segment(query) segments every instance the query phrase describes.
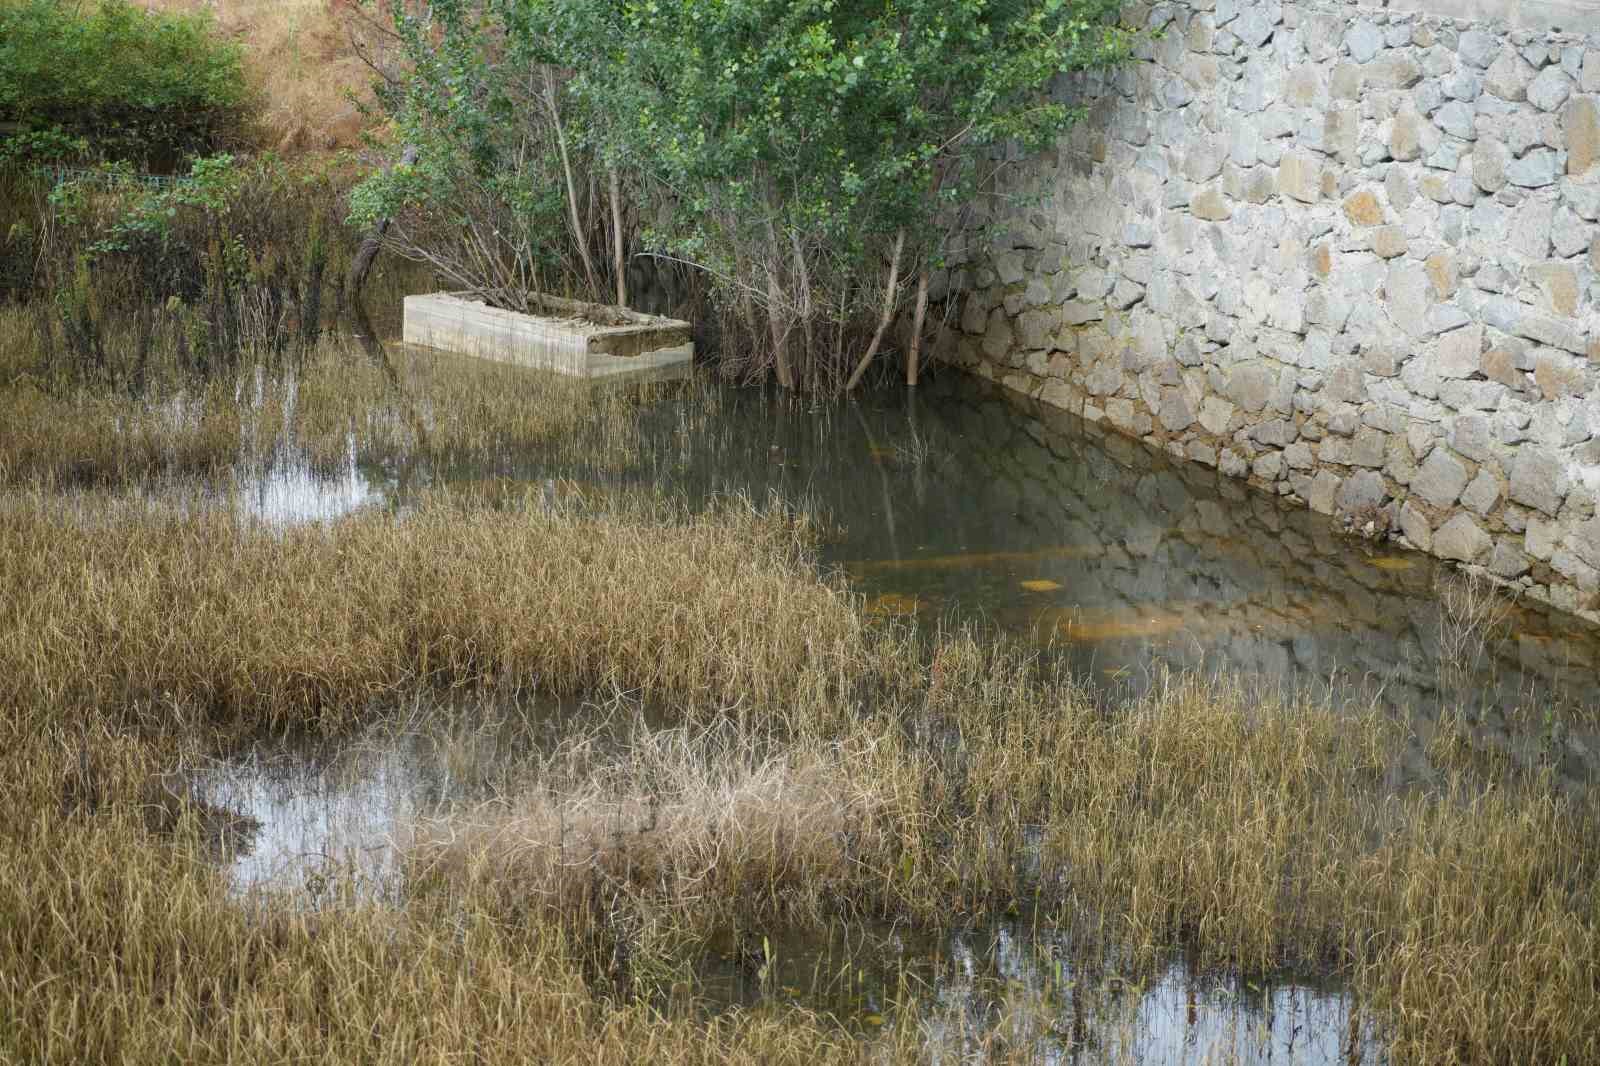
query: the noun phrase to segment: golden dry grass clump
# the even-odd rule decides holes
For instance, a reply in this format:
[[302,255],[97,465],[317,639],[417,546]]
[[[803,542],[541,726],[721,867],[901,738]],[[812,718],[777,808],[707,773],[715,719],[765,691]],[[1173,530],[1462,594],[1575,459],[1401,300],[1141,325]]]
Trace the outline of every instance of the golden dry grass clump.
[[220,724],[337,725],[413,692],[480,686],[563,693],[620,690],[648,698],[713,706],[769,705],[838,683],[859,652],[862,628],[842,587],[816,581],[793,516],[734,501],[707,514],[690,515],[666,505],[598,513],[546,510],[494,511],[433,498],[402,519],[370,512],[325,525],[272,530],[207,509],[188,514],[111,500],[94,512],[35,496],[0,501],[0,705],[209,719]]
[[874,841],[885,796],[859,773],[858,752],[843,744],[755,737],[750,729],[725,724],[704,729],[639,730],[613,755],[594,737],[563,746],[531,775],[534,785],[490,804],[420,825],[407,851],[412,885],[470,885],[474,897],[497,912],[535,915],[606,952],[611,970],[626,956],[630,983],[648,980],[651,967],[693,960],[695,948],[721,932],[823,923],[848,916],[852,902],[863,898],[861,863],[882,857],[882,842]]

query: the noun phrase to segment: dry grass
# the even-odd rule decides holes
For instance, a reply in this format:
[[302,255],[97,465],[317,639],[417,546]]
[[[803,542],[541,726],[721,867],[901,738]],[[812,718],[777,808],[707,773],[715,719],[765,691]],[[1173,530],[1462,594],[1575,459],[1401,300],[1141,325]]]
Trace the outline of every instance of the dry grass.
[[262,101],[266,145],[285,152],[357,147],[364,123],[357,103],[370,103],[373,74],[351,46],[352,10],[357,6],[349,0],[141,0],[142,5],[157,10],[190,12],[205,8],[214,14],[219,32],[244,44],[246,74]]
[[241,523],[214,511],[185,515],[131,503],[68,507],[36,495],[0,506],[0,702],[10,706],[94,709],[156,717],[202,715],[218,722],[334,725],[412,691],[480,686],[565,693],[613,688],[651,698],[724,706],[763,703],[833,683],[859,645],[861,628],[845,592],[810,576],[802,530],[788,514],[737,503],[694,517],[668,508],[611,512],[492,511],[434,498],[400,521],[379,513],[281,532]]
[[289,452],[319,471],[344,467],[354,450],[362,459],[397,466],[443,466],[469,460],[482,464],[533,452],[605,466],[625,465],[637,455],[637,394],[491,362],[417,349],[389,349],[375,358],[348,337],[328,336],[300,361],[267,356],[244,359],[240,370],[198,382],[157,363],[142,396],[53,379],[39,364],[30,315],[25,310],[0,308],[0,484],[122,486],[162,479],[215,479],[235,468],[247,473]]

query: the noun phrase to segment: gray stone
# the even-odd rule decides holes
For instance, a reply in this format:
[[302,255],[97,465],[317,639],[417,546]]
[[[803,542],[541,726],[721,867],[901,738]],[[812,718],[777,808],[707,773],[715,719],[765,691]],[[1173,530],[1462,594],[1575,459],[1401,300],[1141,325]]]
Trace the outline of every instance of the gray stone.
[[1261,444],[1281,448],[1293,443],[1298,439],[1299,433],[1295,423],[1286,419],[1273,419],[1261,423],[1252,430],[1250,435],[1252,439]]
[[1600,568],[1600,517],[1586,521],[1574,528],[1567,542],[1571,550],[1590,567]]
[[1572,79],[1557,66],[1550,66],[1539,73],[1526,88],[1527,99],[1542,111],[1555,112],[1571,95],[1574,85]]
[[1170,432],[1179,432],[1189,427],[1195,420],[1195,414],[1189,402],[1186,390],[1179,388],[1165,388],[1162,394],[1159,418],[1163,427]]
[[1490,458],[1493,453],[1493,439],[1488,418],[1481,414],[1464,414],[1457,417],[1451,430],[1450,439],[1451,447],[1460,454],[1472,460],[1481,462]]
[[1529,518],[1524,537],[1525,548],[1528,554],[1539,560],[1547,561],[1552,558],[1561,540],[1562,530],[1559,524],[1534,516]]
[[1221,435],[1227,432],[1236,409],[1234,404],[1220,397],[1212,395],[1206,397],[1202,404],[1199,420],[1206,431],[1214,435]]
[[1443,509],[1453,506],[1468,483],[1469,477],[1467,470],[1447,449],[1434,448],[1420,468],[1410,487],[1413,494],[1432,506]]
[[1284,471],[1284,460],[1281,452],[1273,451],[1260,456],[1252,464],[1252,473],[1255,477],[1264,481],[1277,481]]
[[1458,52],[1463,62],[1478,69],[1487,69],[1501,52],[1500,38],[1476,29],[1459,35]]
[[1558,513],[1570,487],[1570,482],[1563,462],[1556,456],[1540,449],[1524,446],[1518,449],[1509,474],[1509,497],[1514,502],[1535,508],[1552,517]]
[[1475,141],[1477,136],[1474,110],[1466,103],[1457,101],[1446,104],[1434,113],[1433,119],[1436,125],[1447,134],[1468,141]]
[[1269,400],[1276,383],[1274,375],[1265,367],[1258,364],[1236,367],[1228,380],[1228,394],[1233,401],[1248,412],[1260,412]]
[[1372,470],[1364,470],[1355,473],[1345,479],[1340,488],[1336,500],[1337,512],[1349,515],[1363,515],[1377,509],[1387,497],[1387,489],[1382,475]]
[[1143,286],[1125,277],[1118,279],[1109,299],[1110,305],[1119,310],[1126,310],[1143,299],[1146,291]]
[[1491,548],[1492,540],[1468,515],[1458,513],[1433,534],[1432,552],[1442,558],[1469,563],[1474,562]]
[[1346,34],[1345,43],[1353,60],[1363,64],[1371,61],[1384,46],[1383,33],[1372,23],[1363,19],[1355,22]]
[[1462,493],[1460,501],[1462,505],[1480,515],[1487,515],[1500,501],[1502,490],[1499,480],[1485,469],[1480,469],[1478,474]]
[[1001,308],[995,308],[991,311],[988,323],[982,342],[982,351],[992,360],[1003,360],[1010,352],[1013,345],[1014,337],[1010,321]]
[[1410,89],[1423,79],[1423,70],[1407,53],[1397,50],[1391,50],[1366,66],[1366,81],[1371,88],[1399,90]]
[[1401,506],[1399,520],[1402,533],[1420,550],[1425,552],[1432,551],[1432,530],[1427,518],[1418,508],[1407,502]]
[[1473,179],[1478,188],[1491,193],[1499,191],[1506,185],[1506,171],[1513,161],[1510,151],[1501,141],[1486,137],[1476,143],[1472,156],[1472,167]]
[[1543,314],[1529,312],[1521,315],[1507,332],[1579,355],[1587,355],[1587,344],[1583,331],[1566,320]]
[[1322,469],[1312,479],[1305,497],[1310,508],[1320,514],[1330,515],[1334,513],[1336,497],[1341,484],[1341,479],[1330,471]]
[[1459,379],[1471,377],[1480,370],[1483,331],[1481,326],[1474,325],[1447,332],[1440,338],[1434,362],[1435,372],[1442,377]]
[[1524,188],[1540,188],[1556,184],[1560,176],[1557,153],[1548,149],[1539,149],[1509,163],[1505,168],[1505,178],[1513,185]]
[[1487,564],[1489,571],[1495,576],[1507,581],[1516,579],[1527,573],[1531,567],[1528,558],[1510,539],[1500,539],[1495,542],[1490,558]]
[[1484,88],[1487,93],[1510,102],[1519,102],[1527,99],[1527,89],[1535,75],[1531,66],[1516,52],[1506,48],[1489,67],[1485,76]]

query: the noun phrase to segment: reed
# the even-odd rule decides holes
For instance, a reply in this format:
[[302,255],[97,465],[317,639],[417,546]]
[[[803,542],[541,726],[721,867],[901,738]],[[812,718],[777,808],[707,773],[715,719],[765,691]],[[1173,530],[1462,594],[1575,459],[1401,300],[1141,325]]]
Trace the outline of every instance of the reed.
[[8,706],[121,712],[133,717],[333,728],[412,691],[478,687],[567,693],[615,688],[654,698],[724,707],[752,701],[771,705],[794,692],[834,683],[860,642],[862,627],[842,586],[817,582],[808,570],[804,532],[788,514],[734,501],[708,514],[692,515],[666,504],[595,513],[542,504],[507,512],[430,497],[402,522],[380,512],[285,531],[241,522],[218,510],[171,511],[136,501],[92,504],[37,494],[0,503],[0,699]]
[[58,378],[40,360],[33,316],[25,309],[0,307],[0,485],[128,486],[160,480],[216,479],[233,470],[247,475],[287,456],[317,471],[344,468],[352,457],[393,467],[445,467],[464,462],[489,463],[537,451],[554,459],[580,459],[594,468],[620,468],[638,457],[638,391],[592,388],[586,383],[500,364],[417,349],[366,349],[349,336],[327,335],[304,357],[293,362],[267,351],[246,352],[235,370],[202,378],[184,374],[169,362],[154,361],[140,391],[113,390]]

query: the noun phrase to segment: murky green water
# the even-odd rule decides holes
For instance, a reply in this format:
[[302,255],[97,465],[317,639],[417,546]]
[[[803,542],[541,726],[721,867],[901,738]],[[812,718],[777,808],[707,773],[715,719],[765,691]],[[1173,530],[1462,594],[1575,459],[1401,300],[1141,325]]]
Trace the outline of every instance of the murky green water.
[[[236,505],[274,522],[323,520],[363,507],[399,508],[439,483],[537,499],[636,486],[682,493],[695,502],[728,492],[805,502],[835,528],[823,560],[850,573],[873,613],[995,625],[1061,655],[1109,696],[1137,692],[1172,670],[1219,671],[1263,690],[1328,692],[1338,701],[1377,702],[1426,724],[1447,707],[1464,708],[1479,744],[1555,764],[1566,786],[1585,789],[1593,774],[1600,637],[1576,621],[1529,604],[1500,604],[1487,628],[1476,613],[1486,601],[1447,591],[1452,575],[1430,558],[1345,538],[1324,518],[1281,504],[1204,469],[1175,462],[974,380],[947,376],[919,390],[818,407],[761,392],[722,391],[708,401],[705,383],[650,387],[640,392],[643,448],[624,468],[511,453],[480,464],[432,468],[352,454],[338,472],[313,476],[286,446],[272,467],[246,476]],[[710,962],[702,976],[713,999],[749,1005],[796,1001],[837,1013],[869,1036],[907,987],[915,990],[931,1048],[975,1050],[998,1038],[1023,1042],[1046,1061],[1350,1061],[1370,1054],[1373,1039],[1338,988],[1302,974],[1255,980],[1193,972],[1180,959],[1139,987],[1111,960],[1092,963],[1060,934],[1020,921],[916,936],[886,926],[776,939],[764,974],[737,948]],[[261,827],[232,869],[238,885],[318,886],[342,871],[381,887],[408,823],[484,795],[483,768],[516,761],[520,745],[490,732],[455,738],[420,729],[325,751],[260,749],[238,762],[193,772],[207,798],[252,816]],[[1408,772],[1424,780],[1433,772],[1419,756]]]

